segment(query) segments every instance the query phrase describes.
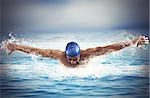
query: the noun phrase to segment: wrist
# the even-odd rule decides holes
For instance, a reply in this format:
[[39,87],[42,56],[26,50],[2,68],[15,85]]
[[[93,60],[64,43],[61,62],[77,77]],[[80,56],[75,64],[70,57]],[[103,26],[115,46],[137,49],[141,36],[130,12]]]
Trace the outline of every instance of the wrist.
[[21,48],[17,45],[15,45],[14,48],[14,50],[19,50]]
[[132,43],[133,45],[136,44],[138,38],[134,38],[136,39],[132,40]]

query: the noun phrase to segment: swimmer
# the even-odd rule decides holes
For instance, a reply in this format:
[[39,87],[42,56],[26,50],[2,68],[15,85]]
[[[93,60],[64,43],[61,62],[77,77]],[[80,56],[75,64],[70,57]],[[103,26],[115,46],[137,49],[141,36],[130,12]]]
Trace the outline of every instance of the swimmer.
[[79,46],[76,42],[69,42],[66,47],[66,49],[65,51],[49,49],[45,49],[35,48],[27,46],[17,45],[12,43],[8,43],[7,45],[7,49],[10,50],[10,54],[15,51],[21,51],[30,54],[41,55],[42,57],[46,57],[59,60],[62,63],[66,66],[68,67],[72,67],[72,68],[76,67],[80,65],[86,64],[89,60],[89,59],[94,57],[104,55],[113,52],[118,51],[122,49],[130,46],[135,45],[142,48],[144,46],[142,45],[148,44],[149,40],[148,41],[148,37],[142,36],[140,36],[130,41],[126,41],[114,44],[101,47],[101,46],[93,48],[89,48],[85,50],[81,50]]

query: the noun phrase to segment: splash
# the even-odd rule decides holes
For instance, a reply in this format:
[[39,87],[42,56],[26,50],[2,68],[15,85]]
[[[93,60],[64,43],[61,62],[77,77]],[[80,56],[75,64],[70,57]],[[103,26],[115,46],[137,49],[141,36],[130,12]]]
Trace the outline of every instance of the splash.
[[9,35],[10,39],[5,40],[0,43],[0,50],[6,50],[7,53],[11,52],[7,49],[6,45],[7,47],[8,43],[21,44],[28,44],[29,45],[30,44],[29,41],[28,41],[23,38],[17,38],[13,35],[13,31],[12,33],[9,33],[8,37]]
[[[95,58],[90,61],[88,65],[81,65],[80,67],[74,68],[68,68],[61,64],[55,64],[51,65],[47,63],[40,62],[38,59],[39,57],[32,55],[32,60],[34,60],[33,69],[32,69],[35,73],[36,75],[41,76],[46,76],[50,79],[62,80],[63,79],[71,79],[76,77],[77,78],[90,78],[88,77],[95,78],[101,78],[109,76],[119,77],[128,76],[136,76],[145,77],[148,73],[148,69],[146,72],[146,70],[148,66],[146,65],[135,66],[129,65],[122,65],[118,66],[114,64],[103,64],[99,63],[99,58]],[[53,61],[52,59],[51,61]]]
[[[41,57],[39,57],[32,55],[30,56],[32,57],[31,59],[35,62],[31,64],[30,62],[30,65],[28,60],[28,64],[22,65],[24,64],[19,65],[13,64],[15,65],[7,65],[10,70],[14,70],[13,71],[11,74],[11,75],[16,74],[20,75],[19,76],[24,73],[25,73],[25,76],[23,77],[32,77],[37,78],[42,77],[46,77],[49,79],[58,80],[71,79],[69,80],[76,78],[82,78],[80,79],[89,78],[95,79],[97,78],[102,79],[100,78],[112,77],[116,79],[119,78],[126,76],[132,76],[147,77],[148,75],[148,65],[137,65],[139,66],[131,65],[121,65],[119,66],[111,64],[103,64],[99,63],[98,59],[94,59],[87,65],[82,66],[75,68],[68,68],[61,64],[55,64],[54,65],[53,60],[50,60],[51,63],[40,62],[39,59]],[[15,73],[14,71],[15,70]]]
[[[27,72],[30,71],[34,73],[38,76],[48,76],[49,78],[58,79],[63,79],[65,78],[70,79],[74,77],[83,78],[91,77],[96,78],[100,78],[108,76],[125,76],[130,75],[141,76],[145,76],[145,73],[146,75],[148,71],[145,71],[146,67],[148,70],[147,65],[143,65],[135,66],[129,65],[132,61],[130,60],[127,62],[120,61],[124,63],[121,63],[119,66],[116,63],[112,62],[112,59],[122,58],[121,57],[125,54],[130,54],[130,58],[133,58],[136,54],[136,49],[131,47],[126,50],[125,50],[111,54],[109,57],[104,56],[100,58],[97,58],[91,59],[88,65],[81,65],[81,67],[73,68],[68,68],[63,65],[59,63],[54,64],[52,59],[50,59],[50,63],[45,62],[41,62],[37,59],[41,58],[39,56],[31,55],[30,56],[32,61],[34,61],[34,63],[30,63],[30,61],[26,61],[26,66],[22,65],[19,66],[17,65],[9,68],[15,69],[14,68],[21,70],[23,70]],[[3,41],[1,46],[3,46],[0,48],[6,49],[6,45],[9,43],[21,44],[25,44],[29,45],[32,44],[31,46],[35,45],[34,44],[22,38],[16,38],[11,32],[10,35],[9,33],[10,39]],[[119,38],[125,38],[122,36],[125,36],[126,40],[128,40],[132,37],[133,39],[133,36],[131,35],[127,36],[128,34],[126,33],[122,33],[122,35],[118,35],[116,39]],[[80,45],[85,47],[86,49],[89,45],[89,43],[80,43]],[[36,44],[41,46],[42,48],[48,44],[49,44],[48,41],[45,41],[45,43],[42,47],[42,43]],[[110,62],[110,64],[103,64],[101,63],[105,60],[106,60]],[[60,48],[64,47],[64,43],[62,47],[59,42],[59,46]],[[96,44],[92,44],[93,46],[97,46],[98,44],[97,42]],[[102,40],[101,43],[102,43],[106,42],[101,39]],[[119,41],[122,39],[118,39]],[[50,41],[53,42],[53,40]],[[103,39],[105,39],[104,37]],[[114,37],[113,39],[115,39]],[[110,56],[111,58],[109,58]],[[118,37],[119,36],[121,37]]]

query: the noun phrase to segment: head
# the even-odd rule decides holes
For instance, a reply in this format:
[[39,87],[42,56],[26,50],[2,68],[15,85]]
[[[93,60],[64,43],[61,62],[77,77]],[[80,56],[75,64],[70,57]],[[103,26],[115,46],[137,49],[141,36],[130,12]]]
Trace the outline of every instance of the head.
[[66,53],[67,60],[70,64],[75,65],[79,62],[80,58],[80,49],[79,45],[75,42],[69,42],[66,47],[65,53]]

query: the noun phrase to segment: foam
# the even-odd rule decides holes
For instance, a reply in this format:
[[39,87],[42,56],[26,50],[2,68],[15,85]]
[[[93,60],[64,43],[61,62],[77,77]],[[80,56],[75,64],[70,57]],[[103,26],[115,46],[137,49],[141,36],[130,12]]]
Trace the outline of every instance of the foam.
[[[31,59],[35,62],[29,65],[28,63],[31,61],[26,61],[26,64],[24,65],[19,65],[3,64],[4,66],[8,66],[6,69],[8,70],[15,69],[26,72],[28,71],[32,72],[32,71],[38,75],[42,75],[47,76],[50,78],[54,78],[58,79],[60,78],[77,77],[81,78],[90,77],[100,78],[102,77],[115,75],[116,76],[124,76],[128,75],[143,76],[149,72],[147,71],[146,70],[148,65],[139,65],[137,66],[133,65],[129,65],[130,61],[126,64],[120,65],[116,65],[115,63],[107,64],[103,64],[99,61],[102,60],[104,60],[105,56],[103,59],[95,58],[90,61],[88,65],[81,65],[81,67],[73,68],[68,68],[61,64],[54,64],[54,66],[52,62],[51,64],[45,62],[45,63],[38,61],[37,56],[31,55],[32,58]],[[28,41],[23,39],[18,39],[16,38],[11,34],[8,35],[12,38],[2,42],[2,44],[1,48],[4,48],[5,45],[10,42],[18,44],[22,44],[36,46],[40,46],[40,48],[45,48],[46,45],[47,47],[49,43],[48,41],[44,41],[44,44],[39,43],[41,42],[36,43],[32,43]],[[62,39],[65,41],[61,43],[56,43],[53,40],[50,40],[51,44],[52,44],[51,47],[57,47],[62,50],[64,49],[66,43],[63,43],[66,42],[71,39],[66,40],[65,38]],[[125,53],[131,54],[129,55],[133,57],[136,53],[136,50],[133,48],[128,48],[128,51]],[[89,47],[89,43],[83,42],[79,42],[79,43],[83,48],[87,48]],[[114,53],[110,56],[114,56],[114,58],[122,56],[123,51],[122,53],[121,51],[119,52]],[[90,47],[94,47],[98,45],[99,43],[100,42],[94,43],[96,42],[91,42]],[[122,35],[118,38],[122,39],[120,37],[124,38],[124,34],[127,35],[127,33],[122,33]],[[114,35],[113,39],[116,39]],[[101,43],[103,43],[103,39],[100,40],[102,40]],[[129,34],[129,36],[133,36],[131,35]],[[110,40],[112,40],[111,38]],[[105,39],[104,41],[106,41]],[[110,43],[109,41],[108,43]],[[54,46],[54,42],[55,44]]]

